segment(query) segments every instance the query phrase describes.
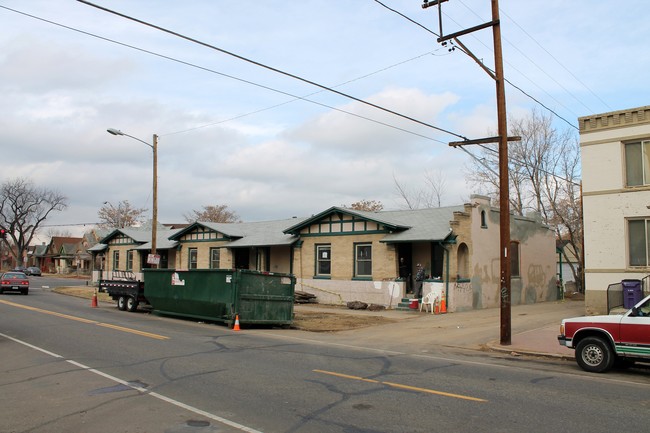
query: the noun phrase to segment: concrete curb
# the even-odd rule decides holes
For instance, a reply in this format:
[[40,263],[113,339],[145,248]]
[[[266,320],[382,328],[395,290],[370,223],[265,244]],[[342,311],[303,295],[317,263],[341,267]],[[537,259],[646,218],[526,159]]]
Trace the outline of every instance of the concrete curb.
[[486,342],[486,347],[491,350],[497,352],[508,353],[514,356],[530,356],[541,357],[565,360],[572,360],[575,358],[573,356],[564,354],[543,352],[526,349],[519,349],[515,347],[511,346],[502,346],[499,341],[492,341],[487,343]]

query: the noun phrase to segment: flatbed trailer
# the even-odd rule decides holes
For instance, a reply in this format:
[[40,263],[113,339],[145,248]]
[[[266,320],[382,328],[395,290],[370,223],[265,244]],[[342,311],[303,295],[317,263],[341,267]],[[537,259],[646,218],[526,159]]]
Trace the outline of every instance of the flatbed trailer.
[[114,272],[111,280],[100,280],[99,285],[99,292],[105,292],[116,302],[119,310],[133,312],[137,310],[139,305],[150,305],[144,294],[144,282],[136,280],[135,275],[130,272]]

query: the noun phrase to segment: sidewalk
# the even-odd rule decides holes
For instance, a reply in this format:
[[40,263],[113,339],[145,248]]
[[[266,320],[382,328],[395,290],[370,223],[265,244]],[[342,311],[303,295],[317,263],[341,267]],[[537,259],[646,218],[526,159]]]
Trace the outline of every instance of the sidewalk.
[[[532,355],[574,359],[574,351],[559,345],[557,338],[560,322],[563,318],[583,316],[585,312],[584,300],[568,300],[545,302],[526,305],[516,305],[511,307],[511,345],[500,345],[501,320],[499,308],[486,309],[436,315],[417,311],[405,311],[389,310],[374,312],[365,310],[335,309],[336,314],[369,315],[382,316],[391,319],[393,323],[331,333],[309,333],[305,331],[293,331],[305,334],[306,338],[340,344],[354,345],[392,351],[425,353],[431,348],[452,347],[478,350],[485,349],[501,351],[518,355]],[[296,311],[324,311],[333,312],[331,308],[318,306],[318,304],[303,304],[294,306]]]

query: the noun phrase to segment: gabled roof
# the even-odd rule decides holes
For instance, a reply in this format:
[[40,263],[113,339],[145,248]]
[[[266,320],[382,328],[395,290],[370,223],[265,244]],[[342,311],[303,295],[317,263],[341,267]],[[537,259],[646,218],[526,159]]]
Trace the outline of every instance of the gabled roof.
[[33,256],[36,257],[43,257],[47,252],[48,245],[44,244],[40,244],[42,245],[38,245],[34,246],[33,252]]
[[[114,238],[119,235],[123,235],[128,237],[134,241],[134,243],[140,243],[135,249],[142,250],[147,250],[151,249],[151,227],[141,227],[139,228],[119,228],[114,230],[102,239],[98,245],[106,245]],[[156,249],[167,249],[174,248],[178,243],[169,239],[180,231],[177,229],[169,229],[159,226],[157,227],[156,238],[157,244]],[[106,248],[96,247],[88,249],[91,251],[101,251]]]
[[461,212],[465,209],[463,205],[446,207],[411,210],[393,211],[382,212],[387,219],[397,221],[410,226],[409,230],[389,234],[382,239],[382,242],[390,242],[437,241],[444,241],[453,233],[449,223],[454,220],[454,212]]
[[386,212],[381,212],[359,211],[347,208],[334,206],[320,213],[308,218],[304,218],[298,223],[284,230],[285,233],[298,234],[301,229],[309,226],[332,214],[342,214],[355,216],[381,224],[390,229],[408,229],[409,227],[395,222],[384,219],[383,216]]
[[349,215],[375,222],[383,225],[392,232],[385,236],[381,241],[390,243],[424,241],[443,241],[451,235],[450,221],[454,220],[454,212],[464,212],[464,205],[446,207],[411,210],[383,211],[360,211],[339,207],[334,207],[304,220],[286,229],[284,233],[299,234],[301,229],[316,223],[326,217],[334,213]]
[[64,256],[74,255],[77,251],[81,245],[81,242],[77,243],[66,243],[62,244],[59,250],[59,255]]
[[196,222],[181,230],[169,239],[175,240],[180,239],[183,235],[192,231],[197,227],[204,227],[224,235],[229,242],[223,246],[234,248],[241,247],[290,245],[296,241],[299,237],[292,234],[285,233],[285,229],[292,224],[298,221],[303,221],[299,218],[293,218],[284,220],[253,222],[227,223]]

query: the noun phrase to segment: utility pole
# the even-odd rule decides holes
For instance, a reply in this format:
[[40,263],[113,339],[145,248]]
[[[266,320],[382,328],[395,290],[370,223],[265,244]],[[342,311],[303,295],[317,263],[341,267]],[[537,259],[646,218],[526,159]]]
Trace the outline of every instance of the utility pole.
[[[152,231],[151,250],[151,254],[155,257],[157,253],[156,249],[157,245],[157,232],[158,210],[158,182],[157,169],[158,165],[157,161],[158,155],[158,135],[153,134],[153,143],[152,147],[153,153],[153,195],[152,199],[153,203],[152,220]],[[156,268],[159,266],[157,264],[152,266]]]
[[[508,152],[507,144],[509,140],[517,141],[520,137],[508,137],[505,90],[498,0],[491,0],[492,21],[447,35],[443,35],[441,4],[449,0],[425,0],[421,8],[425,9],[432,6],[438,6],[438,17],[440,32],[440,36],[437,40],[445,45],[448,40],[453,40],[460,48],[466,54],[476,61],[494,80],[496,84],[496,93],[498,128],[498,136],[489,138],[448,143],[453,147],[479,143],[498,142],[499,156],[500,238],[500,345],[511,345],[511,267],[509,254],[510,244],[510,214],[509,191]],[[492,26],[493,36],[495,69],[494,73],[488,68],[459,41],[457,37]]]

